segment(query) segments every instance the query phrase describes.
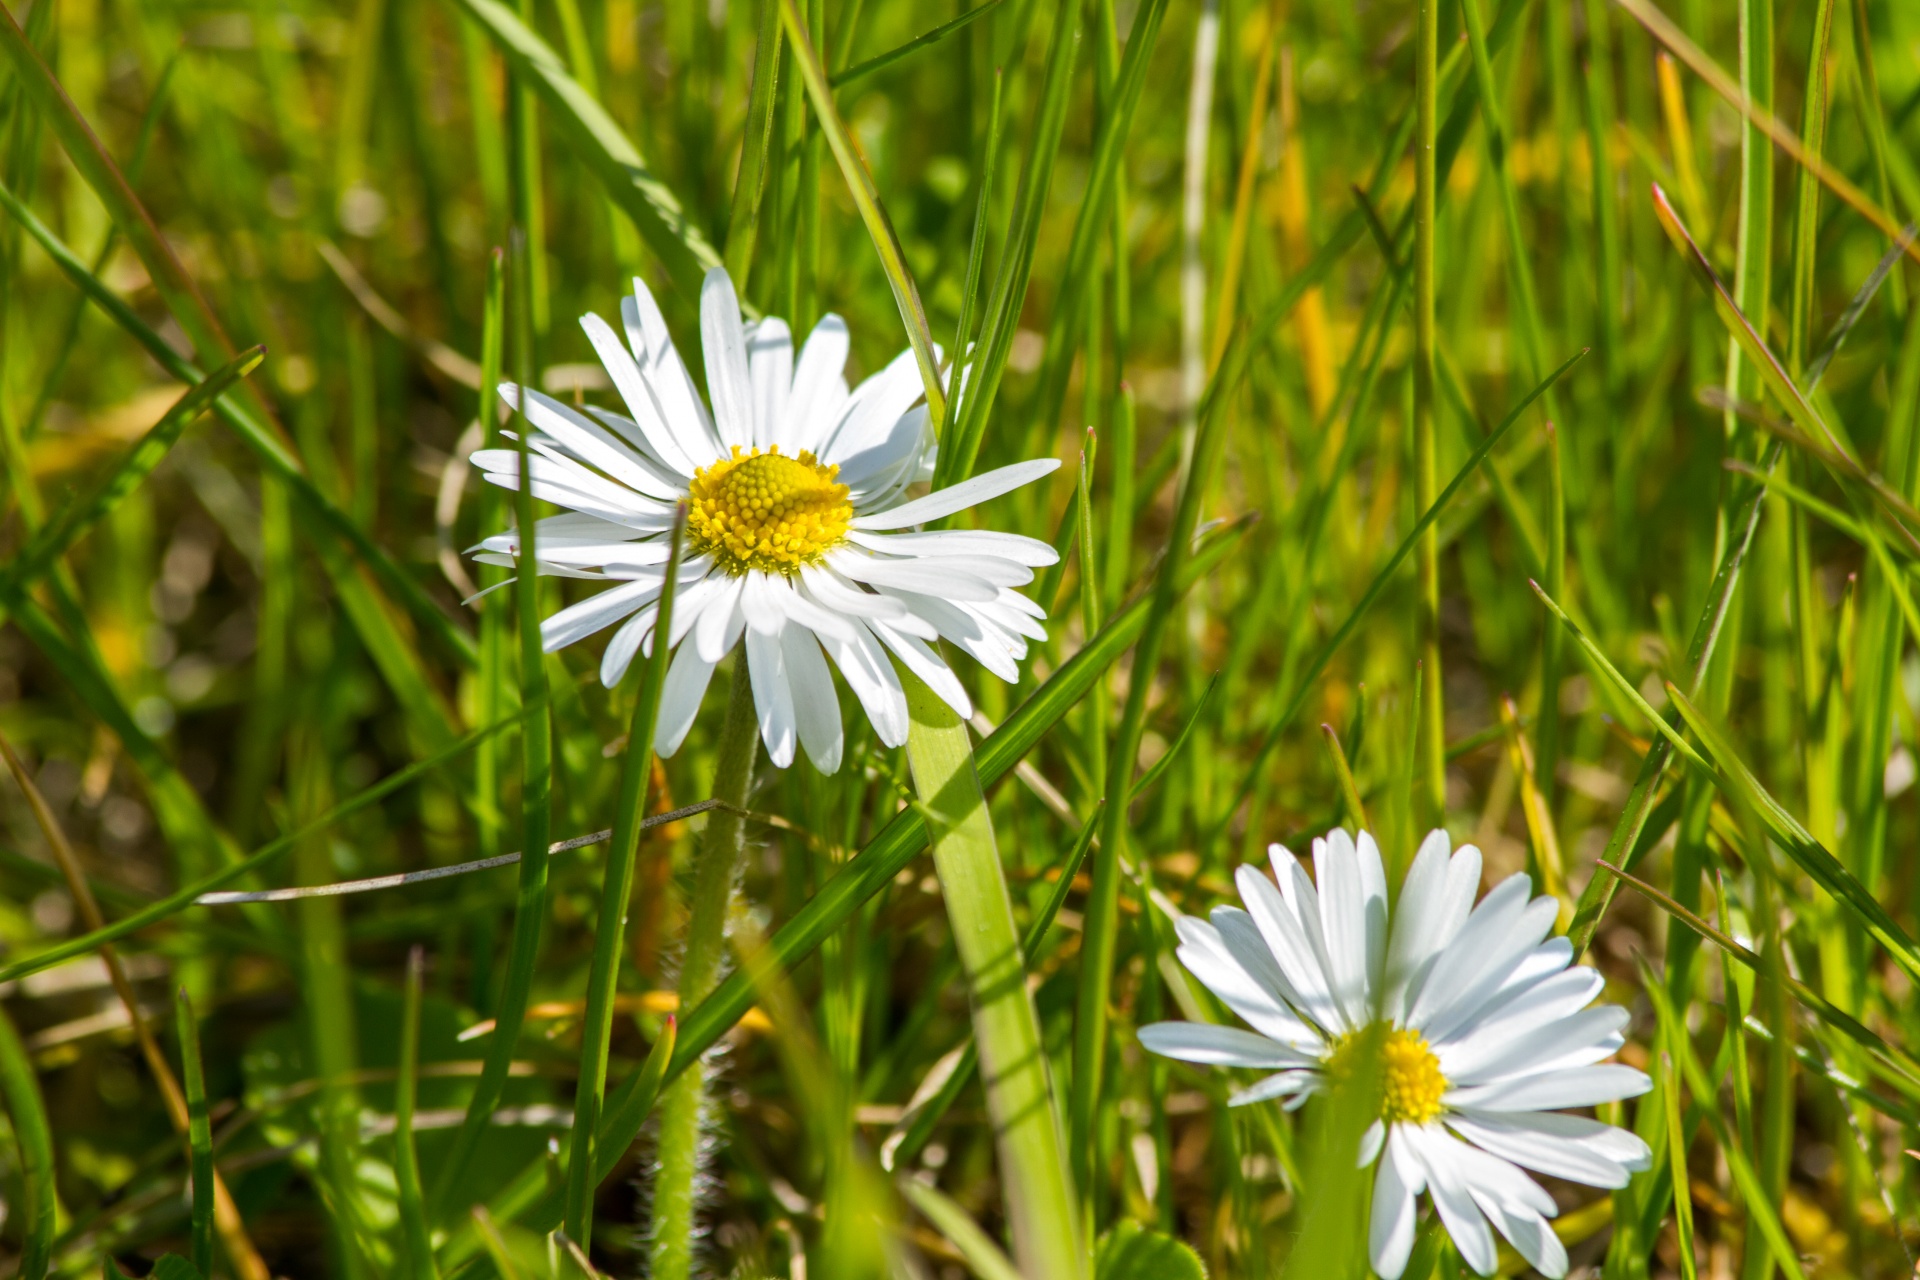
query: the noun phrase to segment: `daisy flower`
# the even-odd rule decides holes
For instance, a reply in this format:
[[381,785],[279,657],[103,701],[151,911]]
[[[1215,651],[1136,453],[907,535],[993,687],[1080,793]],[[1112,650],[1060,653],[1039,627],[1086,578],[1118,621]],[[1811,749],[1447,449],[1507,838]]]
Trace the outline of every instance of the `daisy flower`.
[[1160,1023],[1141,1028],[1140,1039],[1152,1051],[1189,1062],[1275,1071],[1231,1100],[1236,1105],[1278,1098],[1295,1107],[1345,1070],[1362,1031],[1381,1047],[1381,1114],[1362,1139],[1361,1165],[1376,1162],[1369,1246],[1374,1271],[1388,1280],[1401,1276],[1415,1236],[1416,1196],[1426,1190],[1461,1256],[1481,1275],[1492,1274],[1497,1257],[1489,1223],[1546,1277],[1564,1276],[1568,1255],[1549,1225],[1557,1204],[1523,1169],[1603,1188],[1623,1187],[1631,1172],[1649,1167],[1650,1151],[1633,1133],[1559,1110],[1638,1096],[1651,1085],[1635,1068],[1602,1062],[1620,1048],[1629,1014],[1620,1006],[1592,1004],[1604,981],[1592,968],[1572,967],[1573,949],[1565,937],[1551,937],[1558,905],[1549,897],[1531,898],[1527,876],[1511,875],[1475,905],[1482,857],[1472,845],[1452,852],[1444,831],[1427,836],[1391,909],[1381,857],[1372,836],[1336,830],[1313,844],[1315,879],[1279,844],[1269,850],[1278,887],[1255,867],[1241,866],[1235,878],[1246,908],[1218,907],[1208,923],[1189,916],[1176,921],[1180,961],[1254,1031],[1197,1023]]
[[[600,679],[612,688],[638,653],[651,653],[676,508],[687,504],[686,547],[669,637],[673,656],[662,693],[656,749],[670,756],[684,740],[716,666],[743,638],[760,732],[775,765],[791,765],[797,742],[822,772],[837,770],[844,747],[839,707],[827,661],[830,656],[888,747],[905,742],[909,717],[896,659],[965,718],[972,712],[965,688],[931,642],[944,638],[1011,683],[1030,639],[1044,639],[1043,610],[1015,590],[1058,556],[1046,542],[1002,532],[912,530],[1020,487],[1058,468],[1054,458],[1018,463],[915,498],[909,487],[930,477],[935,449],[919,371],[909,350],[851,391],[843,375],[850,342],[844,321],[829,314],[796,354],[787,324],[776,317],[744,324],[732,282],[718,267],[705,277],[699,308],[709,409],[677,352],[655,300],[640,279],[622,305],[624,339],[596,314],[580,321],[627,410],[576,409],[536,391],[502,384],[502,399],[526,412],[533,495],[569,510],[536,524],[535,557],[540,574],[608,581],[608,588],[545,619],[541,635],[549,653],[619,623],[601,659]],[[513,490],[520,484],[519,450],[496,447],[471,457],[490,482]],[[481,542],[478,560],[516,566],[520,535],[511,529]]]

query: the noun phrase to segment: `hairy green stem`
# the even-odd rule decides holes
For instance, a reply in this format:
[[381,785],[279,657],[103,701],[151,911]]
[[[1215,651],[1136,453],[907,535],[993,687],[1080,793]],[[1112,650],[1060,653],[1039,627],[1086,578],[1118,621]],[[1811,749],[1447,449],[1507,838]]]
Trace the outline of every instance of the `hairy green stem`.
[[[759,742],[748,667],[743,653],[736,657],[729,703],[720,743],[712,796],[722,804],[709,819],[696,872],[678,992],[681,1010],[697,1007],[717,987],[724,959],[727,915],[744,850],[744,824],[740,813],[748,793]],[[662,1098],[657,1171],[653,1197],[653,1236],[649,1246],[650,1274],[657,1280],[686,1280],[692,1268],[701,1121],[706,1083],[703,1071],[687,1070],[667,1088]]]

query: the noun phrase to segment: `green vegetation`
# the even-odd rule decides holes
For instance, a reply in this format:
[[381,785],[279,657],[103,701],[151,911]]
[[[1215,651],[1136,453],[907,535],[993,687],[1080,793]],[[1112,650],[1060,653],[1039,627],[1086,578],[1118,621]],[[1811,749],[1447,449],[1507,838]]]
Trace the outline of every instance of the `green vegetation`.
[[[1235,869],[1343,826],[1373,831],[1395,890],[1430,827],[1483,850],[1485,886],[1524,871],[1630,1021],[1620,1053],[1654,1088],[1597,1110],[1653,1152],[1618,1191],[1547,1179],[1574,1274],[1617,1279],[1913,1276],[1920,1243],[1920,578],[1920,7],[1900,0],[1293,0],[950,0],[0,0],[0,871],[0,1275],[668,1277],[1363,1280],[1372,1180],[1348,1155],[1378,1111],[1377,1043],[1305,1109],[1227,1103],[1258,1075],[1149,1056],[1134,1034],[1148,1022],[1238,1022],[1176,959],[1175,918],[1237,901]],[[1028,534],[1062,553],[1022,589],[1049,617],[1011,686],[946,646],[976,711],[969,725],[913,669],[892,749],[842,680],[839,770],[761,752],[745,647],[737,647],[674,754],[655,759],[655,711],[674,696],[666,644],[601,685],[602,636],[543,653],[541,621],[595,588],[476,561],[468,547],[558,508],[481,482],[476,449],[528,458],[527,413],[496,410],[503,377],[582,407],[620,404],[578,315],[609,318],[642,277],[701,386],[701,280],[724,263],[748,317],[846,318],[854,383],[907,352],[939,441],[935,488],[1026,459],[1059,458],[1057,472],[937,525]],[[1406,1277],[1471,1275],[1425,1197]],[[379,879],[346,895],[266,892]]]

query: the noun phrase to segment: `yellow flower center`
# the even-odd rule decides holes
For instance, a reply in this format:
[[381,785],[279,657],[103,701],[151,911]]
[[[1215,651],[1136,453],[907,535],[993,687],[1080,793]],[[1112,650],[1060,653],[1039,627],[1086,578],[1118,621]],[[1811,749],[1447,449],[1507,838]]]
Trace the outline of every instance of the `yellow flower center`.
[[795,458],[782,456],[777,446],[744,452],[734,445],[730,456],[696,472],[690,486],[689,537],[694,550],[710,553],[723,570],[738,577],[751,569],[791,575],[804,565],[816,563],[845,537],[853,515],[848,486],[836,482],[838,467],[823,465],[808,451]]
[[[1421,1125],[1439,1115],[1443,1097],[1449,1087],[1430,1045],[1418,1031],[1394,1027],[1378,1040],[1381,1072],[1381,1119],[1389,1124],[1403,1122]],[[1364,1031],[1338,1037],[1324,1062],[1329,1075],[1338,1078],[1352,1073],[1353,1060]]]

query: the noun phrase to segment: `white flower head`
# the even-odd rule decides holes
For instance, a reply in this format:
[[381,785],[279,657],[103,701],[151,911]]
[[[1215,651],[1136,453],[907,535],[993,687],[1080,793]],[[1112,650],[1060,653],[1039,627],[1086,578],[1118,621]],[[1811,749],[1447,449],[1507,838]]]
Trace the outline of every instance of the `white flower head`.
[[1314,880],[1281,845],[1269,847],[1277,885],[1254,866],[1242,866],[1235,877],[1246,908],[1217,907],[1209,923],[1190,916],[1177,920],[1180,961],[1254,1031],[1197,1023],[1157,1023],[1139,1031],[1147,1049],[1189,1062],[1276,1071],[1231,1099],[1236,1105],[1278,1098],[1295,1107],[1341,1072],[1361,1032],[1380,1048],[1381,1114],[1362,1139],[1361,1164],[1377,1162],[1369,1245],[1374,1271],[1389,1280],[1402,1275],[1415,1237],[1416,1198],[1424,1189],[1462,1257],[1482,1276],[1493,1273],[1497,1256],[1489,1222],[1544,1276],[1564,1276],[1568,1255],[1546,1220],[1558,1214],[1555,1202],[1523,1169],[1603,1188],[1625,1187],[1631,1172],[1649,1167],[1648,1146],[1630,1132],[1560,1110],[1638,1096],[1651,1087],[1642,1071],[1604,1061],[1621,1047],[1628,1013],[1618,1006],[1592,1004],[1605,984],[1593,968],[1571,967],[1572,946],[1552,935],[1558,905],[1549,897],[1532,898],[1526,875],[1510,876],[1474,905],[1481,876],[1481,853],[1470,844],[1453,853],[1443,830],[1426,837],[1390,910],[1382,859],[1372,836],[1336,830],[1313,844]]
[[[743,638],[761,734],[775,765],[791,765],[797,742],[822,772],[837,770],[844,747],[839,709],[826,657],[831,657],[888,747],[905,742],[909,717],[896,659],[964,717],[972,715],[968,694],[931,642],[944,637],[1005,681],[1015,681],[1029,639],[1044,639],[1043,610],[1015,590],[1058,556],[1046,542],[1004,532],[908,530],[1009,492],[1057,469],[1054,458],[1018,463],[914,499],[908,487],[931,476],[935,448],[918,368],[910,350],[851,390],[843,375],[850,337],[839,316],[821,319],[796,357],[788,326],[777,317],[744,324],[732,282],[718,267],[704,279],[700,332],[711,408],[703,402],[644,282],[621,302],[625,341],[596,314],[580,321],[626,407],[627,417],[594,407],[578,410],[534,390],[524,393],[533,495],[570,511],[537,522],[534,551],[538,573],[609,581],[615,585],[544,620],[541,637],[550,652],[622,622],[606,648],[599,674],[608,688],[618,683],[637,653],[651,653],[676,508],[688,504],[686,544],[667,644],[675,650],[662,694],[656,748],[668,756],[684,741],[716,666]],[[512,489],[520,485],[518,448],[496,448],[472,455],[490,482]],[[477,559],[515,566],[521,539],[511,530],[483,540]],[[506,383],[499,390],[509,405],[522,406],[522,389]]]

